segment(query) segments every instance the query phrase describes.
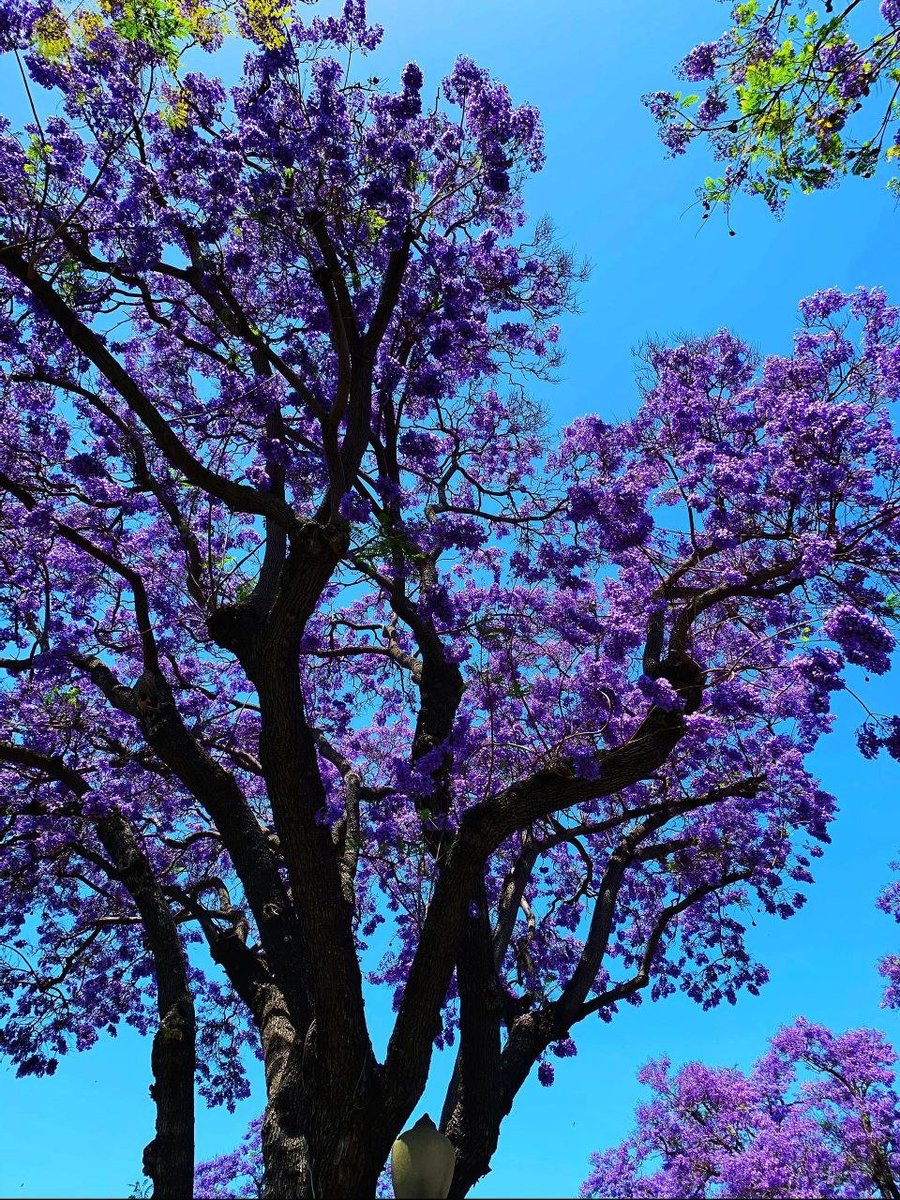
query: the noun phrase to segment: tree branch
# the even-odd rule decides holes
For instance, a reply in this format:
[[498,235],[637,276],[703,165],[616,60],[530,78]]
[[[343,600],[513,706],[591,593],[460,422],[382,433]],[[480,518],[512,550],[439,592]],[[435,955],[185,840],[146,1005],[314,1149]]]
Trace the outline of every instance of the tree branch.
[[[162,1200],[180,1200],[193,1194],[194,1150],[194,1088],[196,1020],[188,976],[187,960],[172,912],[133,827],[114,805],[102,815],[89,818],[116,871],[115,877],[127,888],[137,909],[155,968],[159,1025],[153,1040],[151,1058],[154,1080],[151,1093],[156,1105],[156,1135],[144,1151],[144,1169],[154,1182],[154,1196]],[[81,802],[92,790],[78,771],[66,765],[63,759],[17,744],[4,742],[0,744],[0,761],[39,770],[45,777],[63,783]]]
[[150,432],[160,450],[174,468],[182,472],[189,482],[221,501],[233,511],[269,516],[288,530],[297,528],[297,520],[290,508],[270,493],[265,493],[222,477],[194,457],[140,386],[109,351],[99,336],[85,324],[61,296],[15,248],[8,246],[0,248],[0,265],[24,285],[66,336],[70,343],[92,362]]
[[79,658],[79,665],[114,706],[135,718],[149,746],[208,814],[220,835],[245,890],[270,967],[291,1008],[300,1029],[306,1027],[310,1018],[307,1005],[308,968],[291,902],[283,886],[269,840],[234,777],[204,750],[187,730],[175,704],[171,689],[161,672],[144,673],[133,689],[121,684],[110,669],[98,659]]

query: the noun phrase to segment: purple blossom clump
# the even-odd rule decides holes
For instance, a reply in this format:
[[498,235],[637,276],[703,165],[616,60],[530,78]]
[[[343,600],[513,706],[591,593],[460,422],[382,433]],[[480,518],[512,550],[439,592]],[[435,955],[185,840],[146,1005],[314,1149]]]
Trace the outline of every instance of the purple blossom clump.
[[237,1149],[210,1160],[201,1161],[196,1165],[194,1177],[194,1195],[205,1200],[252,1200],[263,1196],[264,1176],[261,1136],[262,1120],[256,1119],[251,1122]]
[[874,759],[882,750],[886,750],[889,756],[900,763],[900,717],[895,716],[875,718],[869,716],[856,733],[857,745],[865,758]]
[[[878,965],[878,971],[885,981],[885,988],[882,999],[882,1006],[893,1009],[900,1008],[900,954],[889,954],[881,959]],[[900,878],[895,878],[880,891],[876,906],[900,924]],[[895,873],[900,871],[900,863],[896,862],[890,864]]]
[[697,109],[697,120],[704,125],[710,125],[716,122],[728,109],[728,102],[726,98],[711,88],[707,93]]
[[856,734],[857,745],[863,757],[870,760],[875,758],[882,747],[882,741],[871,724],[865,722],[858,730]]
[[684,59],[679,66],[679,73],[688,81],[695,82],[714,78],[717,64],[717,57],[719,50],[718,44],[714,42],[697,44]]
[[839,604],[824,618],[823,629],[827,636],[839,645],[849,662],[865,667],[874,673],[882,674],[890,669],[890,655],[896,644],[895,638],[887,628],[874,617],[847,604]]
[[737,1197],[810,1198],[825,1196],[852,1199],[893,1195],[900,1162],[900,1110],[895,1077],[896,1054],[879,1031],[859,1029],[839,1035],[801,1018],[775,1035],[768,1051],[748,1072],[691,1063],[674,1072],[665,1058],[642,1069],[638,1078],[653,1091],[653,1099],[638,1106],[636,1131],[617,1148],[592,1155],[592,1169],[581,1190],[582,1197]]

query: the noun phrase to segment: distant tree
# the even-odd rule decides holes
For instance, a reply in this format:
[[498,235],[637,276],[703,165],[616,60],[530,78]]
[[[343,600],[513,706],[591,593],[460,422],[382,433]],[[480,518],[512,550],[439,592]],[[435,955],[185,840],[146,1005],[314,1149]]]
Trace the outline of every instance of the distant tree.
[[[526,388],[558,363],[557,324],[580,273],[543,222],[528,233],[520,187],[543,160],[538,115],[464,58],[425,106],[421,70],[410,63],[393,92],[358,74],[357,58],[380,40],[358,0],[313,21],[263,0],[236,9],[249,52],[234,89],[184,65],[221,36],[215,11],[178,0],[112,0],[66,15],[43,0],[0,0],[0,46],[21,63],[34,111],[22,131],[0,127],[0,535],[3,701],[0,711],[0,1047],[22,1074],[51,1074],[61,1056],[126,1023],[151,1033],[157,1133],[144,1158],[157,1196],[188,1196],[193,1173],[193,1082],[213,1104],[248,1094],[242,1052],[262,1056],[267,1090],[260,1138],[267,1197],[372,1195],[392,1142],[422,1097],[435,1047],[459,1046],[440,1123],[457,1149],[456,1197],[488,1170],[503,1120],[532,1069],[546,1085],[579,1020],[679,988],[707,1007],[762,985],[767,974],[743,943],[755,911],[786,918],[800,906],[835,805],[805,768],[848,667],[888,670],[900,579],[900,447],[887,407],[900,393],[900,317],[878,290],[807,299],[792,355],[761,360],[730,332],[649,352],[641,410],[618,427],[588,415],[552,438]],[[363,980],[392,990],[397,1016],[384,1061],[377,1062],[366,1023]],[[894,743],[871,729],[868,751]]]
[[[900,1007],[900,954],[890,954],[881,959],[878,965],[878,971],[886,981],[882,1003],[883,1007],[895,1009]],[[878,898],[876,906],[900,923],[900,878],[896,878],[883,889]],[[895,862],[891,864],[895,872],[900,872],[900,863]]]
[[722,175],[708,178],[697,192],[706,217],[719,203],[727,208],[740,192],[763,196],[771,209],[779,214],[795,189],[809,193],[833,185],[848,174],[871,177],[882,162],[900,162],[900,0],[880,0],[881,24],[872,35],[857,41],[852,17],[873,17],[875,1],[850,0],[840,5],[827,0],[823,8],[798,0],[749,0],[732,8],[733,25],[717,41],[698,44],[679,65],[678,72],[689,83],[702,85],[702,94],[658,91],[643,98],[658,123],[661,137],[671,155],[682,154],[697,138],[705,138],[716,160],[724,164]]
[[592,1170],[581,1191],[583,1197],[702,1197],[793,1198],[844,1197],[853,1200],[869,1197],[900,1198],[900,1114],[895,1077],[896,1054],[877,1030],[860,1029],[837,1035],[802,1018],[775,1034],[770,1049],[748,1073],[691,1062],[673,1074],[668,1059],[648,1064],[638,1078],[653,1089],[654,1099],[638,1107],[636,1131],[617,1148],[592,1157]]
[[262,1122],[260,1118],[251,1122],[237,1149],[212,1159],[197,1164],[194,1180],[194,1195],[209,1200],[229,1200],[233,1197],[250,1198],[254,1200],[265,1195],[265,1172],[262,1148]]
[[[592,1170],[581,1190],[584,1197],[820,1197],[900,1197],[900,1110],[894,1069],[897,1056],[880,1031],[863,1029],[837,1035],[802,1018],[773,1037],[770,1050],[747,1075],[735,1070],[690,1063],[673,1075],[669,1060],[663,1058],[646,1066],[637,1077],[656,1092],[653,1101],[637,1108],[637,1130],[618,1147],[592,1156]],[[900,955],[886,955],[878,970],[887,980],[883,1006],[900,1007]],[[880,892],[878,907],[900,920],[900,881],[894,880]],[[877,751],[871,722],[860,731],[861,749],[870,756]],[[896,738],[898,722],[891,721],[884,736]]]

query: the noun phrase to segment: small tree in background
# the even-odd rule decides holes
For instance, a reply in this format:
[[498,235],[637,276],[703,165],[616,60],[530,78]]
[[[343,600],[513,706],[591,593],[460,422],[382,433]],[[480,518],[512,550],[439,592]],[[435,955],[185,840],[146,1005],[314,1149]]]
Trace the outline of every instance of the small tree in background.
[[639,1080],[651,1088],[655,1098],[637,1108],[637,1130],[616,1149],[593,1155],[591,1172],[581,1190],[583,1197],[809,1197],[877,1197],[894,1200],[900,1195],[900,1112],[895,1085],[896,1054],[877,1030],[860,1029],[837,1035],[802,1018],[775,1034],[768,1051],[748,1073],[691,1063],[673,1074],[668,1060],[653,1061],[640,1072]]
[[229,1200],[233,1197],[263,1197],[265,1193],[265,1172],[262,1148],[262,1119],[255,1119],[250,1125],[236,1150],[197,1164],[194,1180],[194,1194],[207,1200]]

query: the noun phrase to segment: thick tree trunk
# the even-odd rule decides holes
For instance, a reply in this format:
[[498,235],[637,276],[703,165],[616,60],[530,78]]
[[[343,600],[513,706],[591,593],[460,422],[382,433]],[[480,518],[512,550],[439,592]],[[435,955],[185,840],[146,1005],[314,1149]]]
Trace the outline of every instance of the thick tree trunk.
[[501,1034],[502,1000],[497,973],[485,883],[481,880],[475,899],[477,913],[470,916],[468,932],[460,947],[457,962],[457,976],[460,999],[460,1048],[441,1119],[441,1127],[456,1147],[457,1159],[450,1194],[453,1198],[465,1196],[473,1183],[489,1171],[491,1158],[496,1149],[502,1115],[503,1085],[501,1071]]
[[194,1147],[195,1020],[192,1004],[177,1000],[165,1013],[153,1041],[151,1060],[154,1081],[151,1088],[157,1111],[156,1134],[144,1151],[144,1171],[153,1181],[153,1200],[188,1200],[193,1195]]
[[[305,1111],[302,1093],[299,1089],[282,1089],[275,1102],[267,1106],[263,1122],[262,1139],[265,1176],[264,1200],[370,1200],[374,1196],[378,1178],[386,1157],[386,1151],[375,1148],[371,1135],[372,1125],[363,1111],[338,1124],[330,1119],[325,1112]],[[301,1128],[308,1129],[308,1134],[300,1133]]]
[[277,987],[260,988],[255,994],[254,1015],[260,1031],[264,1058],[267,1098],[262,1129],[262,1143],[264,1170],[264,1195],[267,1200],[306,1200],[313,1196],[309,1167],[309,1154],[302,1127],[300,1056],[297,1030],[284,997]]
[[312,1200],[313,1195],[306,1140],[296,1132],[297,1122],[286,1123],[285,1114],[271,1105],[267,1105],[262,1125],[262,1143],[264,1167],[264,1200]]
[[[441,1126],[457,1147],[457,1163],[449,1194],[450,1200],[461,1200],[490,1169],[490,1163],[497,1147],[502,1122],[510,1113],[515,1098],[543,1051],[560,1031],[554,1030],[550,1014],[527,1013],[514,1020],[499,1061],[492,1055],[482,1058],[481,1083],[474,1063],[469,1062],[472,1073],[468,1083],[468,1102],[463,1074],[466,1070],[463,1042],[460,1051],[460,1071],[451,1084]],[[490,1106],[486,1103],[485,1096],[491,1096]]]
[[883,1200],[900,1200],[900,1188],[894,1176],[888,1156],[882,1147],[878,1146],[873,1151],[870,1170],[871,1177]]
[[348,1127],[336,1134],[331,1130],[327,1143],[314,1158],[312,1165],[312,1181],[316,1200],[350,1200],[374,1198],[379,1175],[386,1156],[374,1156],[364,1116],[356,1127]]
[[312,1025],[301,1042],[278,991],[274,989],[263,1001],[258,1016],[263,1039],[268,1101],[262,1124],[265,1200],[322,1200],[327,1197],[341,1198],[374,1197],[377,1179],[389,1151],[389,1140],[375,1132],[382,1127],[377,1110],[375,1064],[356,1078],[336,1078],[316,1056],[316,1028]]

